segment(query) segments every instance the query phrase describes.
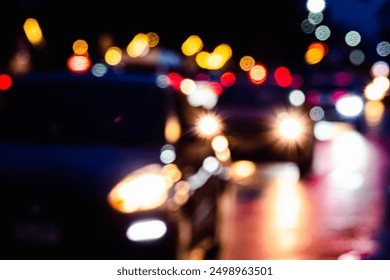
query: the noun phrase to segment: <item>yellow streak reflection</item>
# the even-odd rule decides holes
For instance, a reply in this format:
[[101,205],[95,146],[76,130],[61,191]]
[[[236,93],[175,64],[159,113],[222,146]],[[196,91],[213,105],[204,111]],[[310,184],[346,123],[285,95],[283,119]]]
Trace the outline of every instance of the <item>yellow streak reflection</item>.
[[309,214],[309,205],[304,188],[301,184],[287,180],[279,179],[268,190],[266,206],[268,220],[264,235],[269,245],[268,252],[270,259],[302,259],[303,250],[309,243],[311,239],[308,229],[310,219]]
[[177,142],[179,139],[181,135],[181,129],[178,117],[177,116],[172,114],[167,118],[165,126],[165,138],[167,142],[172,144]]
[[219,227],[220,238],[223,245],[219,259],[310,259],[310,247],[313,242],[313,205],[306,187],[299,180],[299,169],[294,165],[286,163],[272,165],[257,165],[256,175],[242,184],[237,184],[232,180],[232,187],[221,199],[221,223]]
[[374,128],[378,126],[381,122],[384,115],[385,107],[385,105],[380,101],[371,101],[371,100],[366,102],[364,109],[364,114],[367,125],[371,128]]

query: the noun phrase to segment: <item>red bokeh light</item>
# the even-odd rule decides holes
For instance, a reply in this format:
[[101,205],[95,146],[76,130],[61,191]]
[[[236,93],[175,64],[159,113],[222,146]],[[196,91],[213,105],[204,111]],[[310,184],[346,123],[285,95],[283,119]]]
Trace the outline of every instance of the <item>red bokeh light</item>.
[[9,75],[5,74],[1,74],[0,77],[0,90],[3,90],[4,91],[9,89],[12,85],[12,79]]
[[218,96],[222,94],[223,88],[221,84],[217,82],[210,82],[208,86],[212,89],[214,93]]
[[167,75],[168,79],[168,82],[170,86],[177,90],[180,90],[180,85],[183,79],[183,78],[179,73],[175,72],[172,72]]
[[278,67],[274,72],[274,77],[277,84],[282,87],[286,87],[290,86],[293,80],[290,71],[287,67],[281,66],[282,67]]
[[82,55],[74,55],[70,56],[67,62],[67,66],[70,71],[77,73],[82,73],[88,71],[91,66],[91,61],[88,56]]
[[236,81],[236,77],[234,73],[232,72],[226,72],[221,75],[220,81],[223,86],[228,87],[232,86],[235,82]]

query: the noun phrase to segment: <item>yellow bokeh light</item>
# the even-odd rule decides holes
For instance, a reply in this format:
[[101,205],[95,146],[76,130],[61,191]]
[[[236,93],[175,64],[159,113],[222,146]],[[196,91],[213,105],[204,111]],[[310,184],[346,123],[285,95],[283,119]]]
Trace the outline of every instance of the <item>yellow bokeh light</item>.
[[195,60],[198,66],[204,69],[213,70],[217,70],[222,68],[232,56],[232,51],[230,46],[226,44],[221,44],[216,47],[212,53],[211,53],[204,51],[198,52],[195,58]]
[[226,62],[225,58],[220,54],[216,53],[210,53],[202,51],[197,54],[195,59],[198,66],[204,69],[213,70],[217,70],[223,67]]
[[245,71],[249,71],[255,64],[256,63],[254,58],[251,56],[245,56],[240,59],[239,64],[240,68]]
[[256,165],[251,161],[243,160],[235,162],[234,162],[231,167],[231,173],[232,177],[236,179],[240,179],[247,178],[251,176],[255,173],[256,169]]
[[176,164],[171,163],[166,165],[162,168],[162,172],[164,175],[170,177],[173,182],[177,182],[181,179],[182,175],[182,173],[179,168]]
[[378,101],[382,100],[385,96],[386,94],[386,90],[384,90],[383,86],[382,86],[378,83],[371,82],[366,86],[364,90],[364,94],[368,101],[369,100],[374,101]]
[[214,49],[213,53],[216,54],[220,54],[226,61],[230,59],[233,53],[231,47],[227,44],[220,44]]
[[85,55],[87,53],[88,49],[88,44],[85,40],[79,39],[74,42],[72,48],[74,52],[74,54],[79,55]]
[[215,151],[215,155],[217,159],[221,162],[227,162],[231,160],[231,153],[229,149],[226,149],[222,151],[221,152],[213,150]]
[[306,51],[304,59],[305,59],[306,63],[311,65],[319,63],[323,58],[324,57],[324,53],[321,49],[317,48],[311,48]]
[[181,47],[182,53],[187,56],[191,56],[194,55],[202,50],[203,46],[203,42],[199,36],[195,35],[191,35],[185,40]]
[[207,69],[214,70],[220,69],[224,64],[225,62],[224,58],[221,54],[215,53],[208,55],[207,64]]
[[207,60],[208,62],[209,53],[204,51],[201,51],[196,55],[195,60],[198,66],[204,69],[207,69],[207,64],[208,66]]
[[30,43],[35,46],[41,45],[43,43],[44,39],[42,31],[38,22],[35,18],[28,18],[25,22],[23,26],[24,31],[27,38]]
[[151,47],[152,48],[157,46],[159,42],[159,37],[157,33],[153,32],[150,32],[146,34],[146,35],[148,39],[148,43],[149,47]]
[[377,127],[380,123],[383,118],[383,117],[385,110],[385,105],[380,101],[367,101],[364,107],[364,112],[365,120],[368,126],[372,128]]
[[112,66],[117,65],[121,62],[122,58],[122,52],[120,48],[118,47],[113,46],[108,49],[105,54],[105,57],[104,57],[107,64],[112,65]]
[[141,57],[146,55],[149,51],[149,39],[147,35],[143,33],[138,33],[128,45],[126,49],[127,53],[130,57]]

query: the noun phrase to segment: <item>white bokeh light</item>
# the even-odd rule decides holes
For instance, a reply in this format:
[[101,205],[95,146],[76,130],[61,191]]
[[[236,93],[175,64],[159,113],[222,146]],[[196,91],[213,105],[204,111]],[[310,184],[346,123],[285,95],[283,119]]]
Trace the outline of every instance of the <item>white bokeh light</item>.
[[129,240],[138,242],[143,241],[149,241],[158,239],[164,236],[167,231],[167,226],[163,221],[156,219],[146,219],[135,222],[129,226],[128,231],[127,229],[126,235]]
[[390,68],[388,63],[385,61],[376,61],[371,67],[370,72],[372,76],[373,77],[384,76],[388,76],[390,72]]
[[355,117],[361,114],[364,108],[364,104],[362,98],[359,96],[355,95],[351,95],[349,96],[343,97],[339,99],[336,103],[336,110],[342,115],[346,117]]
[[305,100],[305,95],[301,90],[295,89],[289,93],[289,102],[294,106],[300,106],[304,104]]
[[388,56],[390,53],[390,43],[386,41],[383,41],[379,43],[378,44],[376,48],[376,50],[378,54],[379,55],[383,57]]
[[323,11],[324,10],[326,6],[326,2],[323,0],[309,0],[306,2],[306,6],[309,12],[315,13],[319,13]]
[[364,138],[360,133],[356,131],[351,130],[343,133],[336,137],[333,142],[331,148],[331,157],[334,168],[336,169],[340,168],[345,172],[354,172],[364,170],[368,162],[367,160],[369,152],[368,148],[367,143]]
[[345,36],[345,40],[346,44],[352,47],[357,46],[361,41],[361,36],[357,31],[351,30],[353,31],[349,31]]
[[318,40],[323,41],[327,40],[330,36],[331,35],[331,31],[329,27],[325,25],[320,25],[322,26],[318,26],[315,31],[315,35]]
[[319,12],[320,13],[315,13],[309,12],[308,17],[309,22],[314,25],[317,25],[322,22],[323,18],[324,18],[323,13]]

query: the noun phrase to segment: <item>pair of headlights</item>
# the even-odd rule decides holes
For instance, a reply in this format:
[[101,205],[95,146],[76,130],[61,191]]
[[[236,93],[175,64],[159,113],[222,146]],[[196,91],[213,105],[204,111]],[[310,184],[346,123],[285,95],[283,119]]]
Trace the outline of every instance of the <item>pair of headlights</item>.
[[[110,192],[108,196],[109,204],[118,211],[124,213],[131,213],[161,209],[167,205],[167,201],[172,197],[177,206],[184,204],[188,199],[191,193],[189,181],[181,180],[181,173],[177,166],[172,163],[164,165],[157,163],[145,166],[131,173],[118,183]],[[273,120],[272,129],[275,136],[289,142],[294,142],[299,140],[302,136],[307,128],[305,123],[301,117],[296,115],[284,112],[279,114]],[[197,131],[200,137],[211,137],[216,141],[212,141],[213,148],[217,154],[226,151],[228,146],[227,139],[221,134],[223,125],[219,117],[209,113],[198,119],[197,126]],[[147,237],[144,232],[159,232],[162,234],[166,231],[166,227],[163,221],[155,220],[148,220],[144,221],[138,221],[130,226],[126,234],[130,240],[137,241],[143,240]],[[235,176],[246,177],[254,172],[255,165],[248,161],[243,161],[239,163],[231,163],[231,171]],[[218,166],[223,166],[218,156],[205,159],[203,168],[206,173],[212,173],[220,168],[210,171],[207,164],[213,159],[214,164],[218,160]],[[144,226],[157,226],[160,230],[143,230]],[[147,239],[159,238],[152,236]],[[137,236],[137,232],[143,233]]]
[[[153,209],[157,208],[163,205],[168,198],[170,189],[180,178],[180,170],[173,164],[166,165],[156,164],[152,164],[141,168],[131,173],[114,187],[111,191],[108,198],[111,205],[116,209],[122,212],[129,213]],[[284,113],[278,115],[276,129],[280,136],[288,140],[293,140],[300,137],[304,129],[304,125],[299,118]],[[220,121],[216,116],[208,115],[200,119],[198,128],[200,132],[208,135],[217,134],[220,125]]]
[[[269,120],[274,123],[270,125],[272,126],[276,134],[288,140],[292,140],[297,139],[301,136],[305,129],[304,118],[296,113],[281,112],[277,114],[276,118]],[[214,135],[220,134],[223,129],[223,123],[220,118],[216,115],[209,113],[202,116],[197,120],[196,124],[196,128],[199,135],[205,137],[216,136]]]

